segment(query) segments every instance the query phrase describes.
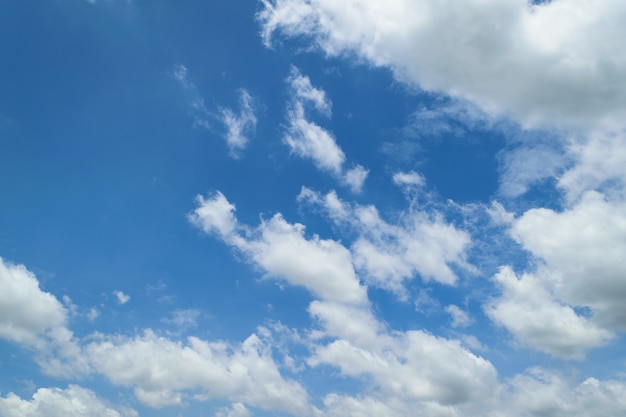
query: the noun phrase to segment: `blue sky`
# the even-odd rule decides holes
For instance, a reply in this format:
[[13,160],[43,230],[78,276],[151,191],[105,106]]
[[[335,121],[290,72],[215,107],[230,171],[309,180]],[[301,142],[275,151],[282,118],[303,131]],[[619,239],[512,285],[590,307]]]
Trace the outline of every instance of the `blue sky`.
[[345,2],[333,0],[150,1],[130,0],[37,0],[0,3],[0,347],[0,416],[201,416],[224,417],[275,416],[622,416],[626,410],[624,339],[626,283],[626,69],[623,22],[626,6],[614,1],[559,0],[534,2],[404,0]]

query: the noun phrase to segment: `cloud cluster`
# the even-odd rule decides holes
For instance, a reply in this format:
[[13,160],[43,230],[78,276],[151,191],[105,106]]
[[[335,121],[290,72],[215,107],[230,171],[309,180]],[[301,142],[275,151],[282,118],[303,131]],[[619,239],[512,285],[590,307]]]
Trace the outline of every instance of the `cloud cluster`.
[[[152,407],[183,404],[186,399],[206,400],[217,398],[246,403],[266,410],[280,410],[296,415],[306,414],[308,409],[308,394],[297,382],[283,378],[273,357],[270,341],[261,337],[267,332],[251,335],[241,344],[233,345],[220,341],[211,342],[190,336],[185,343],[157,335],[149,329],[134,337],[98,333],[81,339],[77,338],[65,326],[65,311],[54,295],[40,291],[36,277],[24,267],[5,264],[3,260],[0,264],[0,303],[2,337],[34,349],[35,358],[45,373],[57,377],[74,378],[92,374],[103,375],[116,385],[131,387],[140,402]],[[106,408],[91,391],[71,385],[67,390],[41,389],[35,394],[32,401],[25,401],[12,394],[0,400],[0,414],[9,416],[88,415],[126,416],[134,414]],[[185,311],[173,317],[174,324],[188,325],[188,317],[197,315],[193,312]]]
[[462,0],[453,6],[436,0],[396,0],[382,3],[375,0],[368,0],[346,5],[330,0],[263,0],[264,7],[258,14],[264,41],[270,46],[273,36],[280,34],[290,37],[304,37],[328,55],[356,55],[375,65],[391,68],[397,78],[428,90],[471,101],[492,112],[512,115],[527,124],[551,124],[556,121],[574,126],[602,123],[607,126],[621,125],[626,113],[626,86],[621,82],[626,76],[625,45],[620,41],[626,34],[622,21],[626,15],[626,5],[612,0],[600,0],[591,4],[584,0],[557,0],[532,4],[526,0],[500,1]]
[[[454,6],[432,0],[378,2],[368,0],[342,6],[330,0],[263,0],[264,7],[257,16],[263,28],[262,37],[268,46],[279,36],[303,39],[330,56],[357,56],[375,66],[390,68],[398,80],[419,88],[443,94],[471,109],[477,106],[482,117],[507,117],[523,126],[546,128],[550,137],[523,141],[513,152],[502,153],[501,194],[506,198],[517,198],[545,179],[552,179],[565,197],[563,210],[533,208],[509,221],[510,234],[534,260],[519,277],[507,265],[493,278],[502,295],[484,306],[488,316],[511,331],[521,344],[564,358],[581,358],[587,349],[605,344],[616,330],[623,330],[626,317],[623,306],[625,271],[621,259],[625,249],[626,154],[623,129],[626,111],[626,65],[624,43],[617,41],[625,35],[621,22],[626,14],[626,5],[610,0],[601,0],[591,5],[583,0],[532,2],[518,0],[508,2],[463,0]],[[404,277],[418,268],[404,270],[399,258],[380,257],[381,252],[366,244],[360,244],[364,265],[370,266],[370,275],[382,276],[382,264],[398,269],[391,276]],[[446,108],[418,114],[436,132],[453,128],[440,117],[467,119],[468,114]],[[419,180],[398,175],[395,182],[419,184]],[[443,258],[448,262],[463,251],[458,247]],[[451,272],[442,275],[439,268],[439,281],[453,281]],[[351,210],[347,218],[358,218]],[[441,229],[432,235],[445,236]]]
[[[334,191],[322,195],[304,186],[297,200],[322,209],[335,224],[350,231],[356,232],[357,236],[351,247],[355,266],[369,284],[393,291],[399,295],[405,295],[403,282],[419,275],[423,281],[433,280],[440,283],[451,285],[455,284],[458,278],[452,266],[471,272],[473,269],[466,259],[466,253],[471,243],[471,238],[467,233],[446,222],[438,212],[431,213],[412,208],[400,214],[397,222],[388,222],[382,219],[375,206],[367,205],[350,204],[340,200]],[[417,173],[395,174],[394,179],[397,183],[410,186],[420,185],[423,181]]]
[[0,397],[0,414],[4,417],[82,417],[86,416],[101,417],[136,417],[140,415],[135,411],[125,407],[111,405],[97,396],[94,392],[76,385],[69,385],[67,389],[51,388],[40,388],[33,395],[31,400],[22,399],[13,392],[4,397]]
[[[420,330],[403,332],[391,331],[373,315],[364,287],[360,285],[352,267],[352,262],[358,265],[358,258],[353,261],[349,251],[338,243],[317,238],[305,239],[303,226],[287,224],[279,214],[254,229],[238,223],[234,214],[235,207],[219,192],[208,198],[198,197],[198,208],[188,216],[191,222],[206,232],[215,235],[234,247],[269,274],[281,277],[290,284],[304,286],[317,298],[309,304],[309,313],[319,327],[309,334],[308,346],[312,353],[306,363],[314,369],[323,365],[336,367],[344,377],[371,380],[378,393],[367,400],[381,405],[373,408],[383,410],[396,400],[399,408],[398,415],[407,410],[410,405],[425,409],[438,407],[445,408],[469,402],[475,397],[486,398],[497,388],[497,374],[490,363],[467,350],[458,341],[437,337]],[[362,399],[330,393],[323,400],[325,408],[317,411],[322,415],[336,415],[339,411],[362,405]],[[336,210],[352,210],[337,200],[335,194]],[[310,198],[322,199],[305,188],[304,192]],[[344,221],[355,214],[351,212],[337,220]],[[377,228],[370,223],[361,227]]]
[[208,233],[216,234],[228,244],[245,254],[248,260],[262,269],[268,276],[284,280],[292,285],[305,287],[315,295],[324,299],[360,304],[366,302],[366,289],[359,282],[353,269],[350,252],[338,242],[321,239],[315,235],[308,239],[304,236],[305,228],[302,224],[290,224],[279,213],[267,220],[262,220],[260,225],[254,229],[239,223],[234,214],[235,208],[220,192],[206,198],[197,196],[198,207],[189,215],[190,222]]
[[271,354],[271,346],[254,333],[238,346],[231,346],[224,342],[208,342],[195,337],[189,337],[186,344],[158,336],[148,330],[142,335],[130,338],[121,336],[104,336],[84,346],[84,352],[95,371],[105,376],[116,385],[132,387],[136,396],[142,403],[157,408],[169,405],[181,405],[186,398],[204,400],[227,398],[233,401],[242,402],[267,410],[281,410],[295,415],[306,413],[308,406],[307,393],[297,382],[283,378]]

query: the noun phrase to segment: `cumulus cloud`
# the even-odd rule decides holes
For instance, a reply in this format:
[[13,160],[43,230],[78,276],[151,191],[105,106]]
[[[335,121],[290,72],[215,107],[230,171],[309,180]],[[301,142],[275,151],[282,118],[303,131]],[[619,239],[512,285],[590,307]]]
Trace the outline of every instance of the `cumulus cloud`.
[[532,368],[523,374],[517,375],[508,382],[507,386],[508,390],[503,399],[503,403],[508,404],[507,415],[518,416],[576,415],[581,417],[610,416],[620,416],[626,412],[626,384],[622,381],[611,380],[601,381],[591,377],[584,380],[577,385],[555,372],[540,368]]
[[524,123],[582,125],[603,123],[608,126],[622,123],[626,114],[626,86],[620,81],[626,77],[625,45],[620,41],[626,34],[622,22],[626,14],[626,6],[621,2],[602,0],[590,4],[584,0],[542,2],[537,4],[522,0],[504,2],[462,0],[453,7],[435,0],[399,0],[383,3],[373,0],[338,5],[334,0],[263,0],[264,7],[258,14],[264,40],[269,46],[273,36],[304,37],[328,55],[355,54],[374,65],[391,68],[397,78],[425,89],[472,101],[492,112],[511,114]]
[[293,67],[287,81],[290,87],[291,95],[291,101],[288,106],[287,116],[288,124],[283,140],[289,147],[292,153],[304,158],[310,158],[319,169],[330,173],[340,179],[342,183],[350,187],[352,191],[357,193],[361,191],[365,180],[369,172],[366,168],[358,165],[348,170],[344,166],[346,157],[344,152],[339,146],[331,133],[317,124],[309,120],[307,113],[307,108],[312,107],[326,117],[330,117],[332,106],[324,91],[313,86],[308,76],[302,75],[298,69]]
[[[490,362],[466,350],[459,341],[437,337],[421,330],[399,331],[391,330],[374,316],[363,288],[359,286],[351,266],[351,259],[347,250],[335,242],[303,238],[303,225],[290,225],[277,215],[254,229],[239,225],[234,215],[234,206],[217,194],[202,200],[202,204],[190,217],[194,223],[245,253],[268,272],[280,272],[291,285],[305,285],[318,299],[310,303],[308,312],[319,326],[308,333],[308,345],[312,353],[306,362],[313,368],[326,364],[335,367],[346,377],[371,382],[378,393],[375,397],[359,398],[332,393],[325,397],[323,414],[335,415],[341,410],[362,410],[367,404],[378,405],[372,409],[392,411],[398,415],[410,405],[425,409],[445,409],[489,397],[497,388],[497,373]],[[331,194],[325,197],[305,189],[303,193],[313,200],[329,199],[328,210],[353,216],[353,209]],[[377,221],[373,216],[363,217],[370,220],[369,227]],[[396,401],[398,409],[391,406]]]
[[42,335],[48,330],[63,326],[67,319],[67,311],[54,295],[41,290],[37,279],[34,274],[21,265],[14,265],[6,262],[0,257],[0,337],[18,343],[35,344]]
[[228,146],[230,150],[231,157],[235,158],[239,157],[239,152],[246,147],[249,140],[249,135],[254,133],[256,127],[257,119],[254,112],[252,96],[244,89],[240,90],[239,105],[240,106],[238,114],[234,113],[231,109],[224,108],[220,109],[221,119],[227,130],[225,137]]
[[101,417],[138,417],[138,413],[130,408],[112,405],[98,397],[94,392],[76,385],[69,385],[67,389],[51,388],[40,388],[33,395],[31,400],[22,399],[18,395],[11,393],[4,397],[0,397],[0,414],[4,417],[82,417],[86,416]]
[[626,203],[608,201],[601,193],[591,191],[584,194],[578,204],[561,212],[548,209],[532,209],[523,214],[512,226],[512,235],[529,251],[546,262],[546,267],[551,275],[550,284],[561,298],[572,305],[590,307],[593,313],[593,320],[605,326],[624,329],[626,321],[626,308],[623,301],[626,296],[626,283],[623,278],[626,274],[626,266],[623,261],[626,250]]
[[192,336],[183,343],[160,337],[148,330],[143,335],[132,338],[102,335],[84,347],[85,353],[95,370],[105,376],[115,384],[133,387],[136,396],[142,403],[155,408],[171,405],[181,405],[186,398],[205,400],[216,398],[225,398],[237,402],[242,402],[267,410],[279,410],[296,415],[307,413],[308,405],[307,392],[296,382],[282,377],[271,355],[271,347],[255,333],[238,345],[231,345],[224,342],[208,342]]
[[497,386],[495,369],[490,362],[469,352],[457,341],[438,337],[420,330],[391,331],[374,317],[368,307],[359,307],[360,311],[354,311],[354,307],[346,311],[344,306],[322,302],[313,302],[310,307],[310,312],[320,322],[322,335],[333,338],[329,343],[315,345],[314,353],[308,362],[312,366],[325,364],[337,367],[345,377],[369,380],[376,386],[386,405],[396,400],[414,402],[434,402],[445,406],[456,405],[491,396]]
[[245,254],[250,261],[264,270],[269,276],[285,280],[291,284],[305,287],[317,296],[326,299],[358,304],[366,302],[366,288],[361,286],[353,268],[350,252],[337,241],[321,239],[315,235],[310,238],[305,238],[305,227],[301,224],[290,224],[279,213],[266,220],[262,220],[260,225],[255,228],[239,225],[234,213],[235,207],[219,192],[206,199],[200,195],[197,199],[198,206],[189,216],[190,222],[208,233],[215,233],[227,243]]
[[504,267],[494,278],[502,290],[502,296],[487,306],[485,311],[493,320],[507,328],[516,338],[520,342],[525,345],[561,358],[570,359],[582,359],[586,350],[607,343],[613,336],[610,332],[599,327],[585,317],[578,315],[572,307],[558,301],[535,275],[525,274],[518,278],[510,268]]
[[[418,273],[424,281],[434,280],[441,283],[452,285],[459,279],[451,266],[472,271],[472,267],[466,262],[466,251],[471,243],[471,238],[467,233],[445,222],[439,213],[429,213],[412,209],[402,213],[396,223],[383,220],[375,207],[342,202],[334,191],[322,195],[304,186],[297,200],[323,209],[333,222],[342,227],[356,232],[357,236],[351,248],[355,266],[362,274],[369,284],[393,291],[400,295],[405,295],[403,281],[413,278]],[[406,179],[415,181],[417,177],[410,175]]]

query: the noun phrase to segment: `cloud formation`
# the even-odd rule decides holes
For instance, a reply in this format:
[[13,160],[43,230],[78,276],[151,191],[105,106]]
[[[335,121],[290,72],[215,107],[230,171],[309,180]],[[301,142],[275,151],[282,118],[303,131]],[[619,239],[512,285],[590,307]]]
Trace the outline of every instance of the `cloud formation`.
[[622,124],[626,111],[626,88],[620,81],[626,77],[625,46],[620,41],[626,34],[621,23],[626,15],[626,7],[620,2],[605,0],[594,2],[593,6],[584,0],[558,0],[533,4],[525,0],[501,2],[496,0],[484,1],[462,0],[453,7],[435,0],[399,0],[382,3],[372,0],[342,6],[332,0],[263,0],[264,8],[257,14],[263,29],[263,39],[269,46],[276,35],[305,38],[328,55],[357,55],[374,65],[391,68],[397,78],[428,90],[471,101],[490,111],[513,116],[527,124],[552,124],[556,121],[573,126]]
[[[404,281],[409,280],[419,275],[424,282],[432,280],[445,284],[454,285],[458,278],[452,266],[471,272],[474,268],[466,261],[466,252],[471,244],[471,238],[467,233],[445,222],[440,213],[430,213],[411,208],[399,215],[397,223],[384,220],[374,205],[351,204],[340,200],[334,191],[322,195],[310,189],[303,187],[298,197],[299,201],[321,209],[334,223],[350,232],[355,232],[357,237],[351,247],[355,267],[369,284],[393,291],[399,295],[405,294]],[[413,185],[419,182],[419,176],[411,174],[397,175],[393,178],[401,183]]]
[[281,214],[276,214],[268,220],[262,220],[260,225],[254,228],[239,224],[234,214],[235,207],[219,192],[207,198],[197,196],[197,207],[188,217],[190,222],[207,233],[214,233],[228,244],[245,254],[249,261],[258,266],[271,277],[284,280],[293,285],[302,286],[323,299],[360,304],[366,302],[366,288],[360,284],[352,266],[350,252],[337,241],[321,239],[315,235],[310,238],[305,238],[305,227],[301,224],[289,224]]
[[112,405],[101,399],[92,391],[76,385],[69,385],[67,389],[51,388],[40,388],[33,395],[31,400],[26,400],[11,392],[4,397],[0,397],[0,414],[4,417],[82,417],[86,416],[101,417],[138,417],[139,415],[136,411],[129,408]]

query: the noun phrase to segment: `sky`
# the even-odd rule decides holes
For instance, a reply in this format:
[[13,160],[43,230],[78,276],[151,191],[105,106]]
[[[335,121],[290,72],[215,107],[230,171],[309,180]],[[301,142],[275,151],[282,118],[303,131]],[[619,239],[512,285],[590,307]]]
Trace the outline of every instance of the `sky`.
[[626,3],[618,0],[455,0],[333,0],[3,0],[0,7],[0,417],[135,416],[218,417],[287,416],[308,417],[499,417],[622,416],[626,414],[626,48]]

